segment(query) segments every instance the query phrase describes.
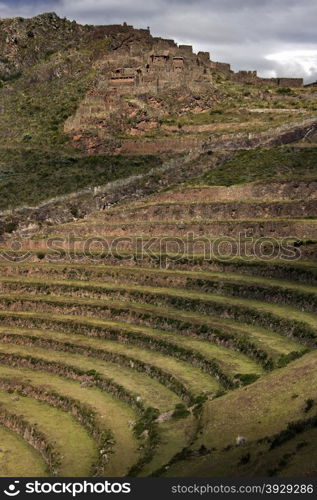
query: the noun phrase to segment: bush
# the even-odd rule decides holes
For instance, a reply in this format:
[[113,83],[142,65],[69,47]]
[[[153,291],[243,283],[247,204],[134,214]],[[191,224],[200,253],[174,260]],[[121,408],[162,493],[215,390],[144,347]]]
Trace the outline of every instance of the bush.
[[292,89],[290,88],[286,88],[282,87],[278,89],[277,88],[277,93],[278,93],[283,95],[284,94],[288,95],[292,93]]
[[239,380],[243,386],[248,385],[256,381],[259,377],[259,375],[255,374],[237,374],[236,376]]
[[73,206],[74,207],[71,207],[70,211],[73,217],[76,218],[78,217],[78,208]]
[[251,457],[250,453],[246,453],[248,454],[243,455],[240,460],[238,465],[244,465],[250,462]]
[[304,411],[306,413],[307,413],[311,410],[314,405],[314,400],[310,398],[305,401],[306,405]]
[[181,403],[177,404],[176,403],[175,409],[172,416],[174,420],[175,419],[182,419],[187,417],[190,413],[187,409],[185,405]]
[[18,223],[13,221],[6,223],[4,228],[4,232],[7,233],[11,233],[15,231],[18,227]]

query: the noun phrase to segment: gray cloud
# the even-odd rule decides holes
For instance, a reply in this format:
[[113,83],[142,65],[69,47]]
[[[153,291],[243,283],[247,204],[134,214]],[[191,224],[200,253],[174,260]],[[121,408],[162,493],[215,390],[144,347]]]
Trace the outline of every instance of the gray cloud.
[[[279,74],[280,75],[305,76],[308,81],[317,80],[317,55],[312,51],[317,49],[316,30],[317,4],[316,0],[229,0],[48,0],[0,0],[0,18],[20,15],[29,16],[53,9],[60,15],[88,24],[106,24],[127,22],[138,27],[150,26],[152,34],[176,39],[179,43],[192,43],[196,50],[210,50],[213,59],[232,63],[233,69],[258,69],[260,74],[265,75]],[[267,56],[283,53],[280,59],[276,56],[267,60]],[[307,54],[303,58],[299,52]]]

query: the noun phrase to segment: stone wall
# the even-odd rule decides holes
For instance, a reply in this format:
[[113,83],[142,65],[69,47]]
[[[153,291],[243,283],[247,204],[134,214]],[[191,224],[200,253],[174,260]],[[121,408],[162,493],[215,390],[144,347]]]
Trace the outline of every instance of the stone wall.
[[[103,143],[106,149],[113,149],[111,145],[113,141],[117,142],[117,137],[126,135],[132,123],[150,119],[153,123],[173,111],[174,104],[180,96],[180,113],[189,111],[198,112],[206,111],[214,106],[220,90],[214,83],[215,76],[220,73],[226,78],[244,84],[256,84],[279,85],[287,87],[298,87],[302,85],[302,79],[260,79],[255,71],[240,71],[234,74],[229,64],[211,61],[209,53],[201,51],[195,54],[191,45],[178,45],[172,40],[156,37],[152,37],[149,30],[137,30],[126,24],[120,27],[116,25],[100,27],[100,34],[109,38],[109,49],[98,63],[98,74],[86,97],[79,105],[74,115],[65,121],[64,132],[72,135],[73,144],[78,148],[90,153],[95,152],[95,144]],[[177,151],[183,150],[183,144],[176,145],[175,140],[175,147]],[[132,141],[131,145],[133,150],[140,147]],[[93,102],[92,97],[99,97],[97,104]],[[147,149],[149,144],[142,146]],[[157,146],[160,151],[161,143]]]
[[127,92],[127,86],[129,86],[129,93],[136,94],[143,92],[158,93],[161,89],[165,90],[186,85],[191,90],[195,92],[204,92],[212,86],[212,71],[219,71],[234,81],[244,83],[266,83],[272,85],[277,85],[285,87],[299,87],[303,85],[302,79],[287,78],[265,79],[258,78],[256,71],[241,71],[234,73],[231,69],[230,64],[211,61],[209,52],[201,51],[195,54],[191,45],[177,45],[174,40],[151,36],[149,29],[142,30],[135,29],[125,23],[121,25],[114,25],[98,27],[104,36],[110,37],[112,52],[105,65],[105,76],[108,80],[108,88],[118,94]]
[[260,83],[258,84],[264,83],[269,85],[273,85],[281,87],[299,88],[303,87],[304,82],[302,78],[262,78],[257,76],[257,71],[241,71],[232,74],[231,79],[234,81],[242,83]]
[[[175,88],[186,85],[190,89],[196,92],[204,91],[212,86],[212,80],[210,54],[206,52],[199,52],[196,56],[191,46],[185,45],[177,46],[173,40],[146,37],[141,40],[132,40],[129,46],[129,56],[124,47],[115,51],[107,61],[105,68],[105,84],[109,91],[118,94],[125,94],[128,90],[131,95],[148,92],[154,93],[171,88]],[[110,31],[115,28],[109,27]],[[129,31],[128,25],[125,29]]]
[[233,73],[232,76],[232,80],[237,82],[248,83],[257,83],[258,81],[257,71],[240,71],[236,73]]
[[304,81],[302,78],[278,78],[277,80],[277,84],[281,87],[289,87],[298,88],[303,87]]
[[218,71],[226,73],[231,73],[231,65],[227,63],[219,62],[212,62],[211,65],[212,68]]

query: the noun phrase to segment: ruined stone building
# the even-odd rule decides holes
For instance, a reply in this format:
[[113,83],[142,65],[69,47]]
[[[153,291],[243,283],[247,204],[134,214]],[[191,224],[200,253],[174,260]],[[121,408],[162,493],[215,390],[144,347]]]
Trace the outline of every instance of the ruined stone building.
[[[74,115],[68,118],[64,128],[65,132],[71,135],[77,145],[84,141],[84,149],[89,150],[98,147],[98,141],[105,145],[105,149],[117,148],[115,142],[125,138],[125,136],[151,135],[151,131],[158,127],[160,120],[167,116],[191,112],[197,113],[205,111],[215,106],[219,92],[215,82],[219,77],[244,84],[263,83],[267,86],[301,87],[304,82],[300,79],[285,78],[267,79],[259,78],[256,71],[240,71],[236,74],[227,63],[213,61],[208,51],[195,53],[191,45],[177,45],[174,40],[153,37],[148,29],[135,29],[125,23],[123,25],[101,26],[96,28],[100,38],[108,40],[108,48],[98,61],[96,78]],[[166,131],[170,125],[164,123],[161,128]]]
[[240,71],[236,73],[231,70],[230,64],[211,61],[209,52],[202,52],[194,53],[191,45],[177,45],[174,40],[152,37],[149,30],[137,30],[125,23],[122,26],[118,25],[102,27],[105,35],[111,37],[111,33],[121,34],[122,38],[119,44],[116,36],[117,46],[113,46],[112,57],[108,59],[108,67],[104,68],[108,75],[108,90],[112,93],[117,93],[137,90],[138,93],[147,92],[153,93],[181,85],[186,86],[193,91],[200,91],[206,89],[211,82],[215,71],[221,72],[234,81],[244,83],[264,83],[270,85],[276,85],[284,87],[303,87],[303,80],[296,78],[276,78],[266,79],[258,77],[257,71]]

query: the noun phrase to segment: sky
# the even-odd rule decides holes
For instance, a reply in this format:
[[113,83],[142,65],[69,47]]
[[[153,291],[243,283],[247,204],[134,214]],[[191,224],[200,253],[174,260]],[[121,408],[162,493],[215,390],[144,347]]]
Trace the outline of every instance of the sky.
[[150,27],[152,35],[173,38],[176,42],[194,45],[194,51],[202,50],[210,52],[212,60],[231,63],[233,70],[258,70],[260,76],[270,77],[283,76],[304,77],[306,82],[317,81],[317,0],[311,0],[46,0],[0,0],[0,18],[17,16],[30,17],[39,13],[55,11],[58,15],[85,24],[110,24],[126,22],[138,28]]

